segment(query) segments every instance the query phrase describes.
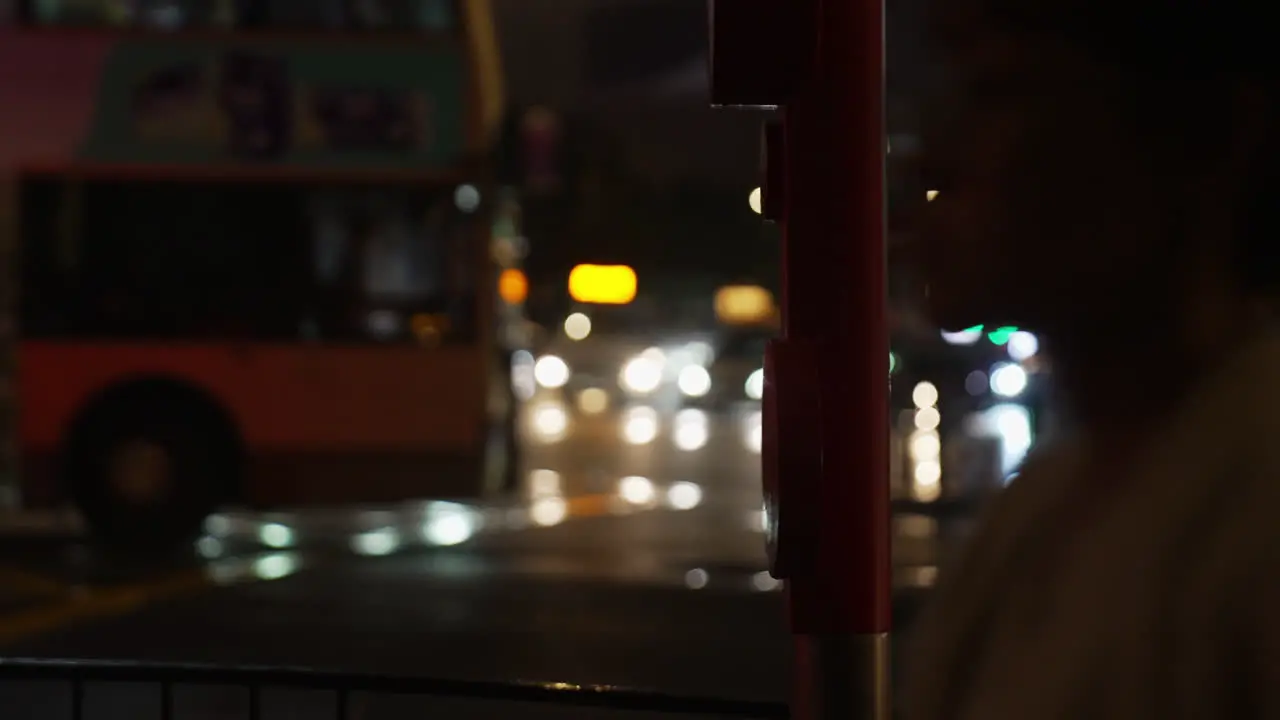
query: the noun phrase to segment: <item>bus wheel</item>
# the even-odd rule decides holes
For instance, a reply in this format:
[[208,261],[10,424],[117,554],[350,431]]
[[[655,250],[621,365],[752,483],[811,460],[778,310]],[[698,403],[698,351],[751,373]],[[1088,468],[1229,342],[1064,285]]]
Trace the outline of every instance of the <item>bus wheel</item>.
[[205,518],[227,499],[238,467],[237,453],[228,431],[212,411],[203,412],[197,406],[171,402],[113,403],[93,409],[71,437],[64,470],[71,495],[94,536],[107,544],[133,550],[170,550],[193,540],[200,533]]

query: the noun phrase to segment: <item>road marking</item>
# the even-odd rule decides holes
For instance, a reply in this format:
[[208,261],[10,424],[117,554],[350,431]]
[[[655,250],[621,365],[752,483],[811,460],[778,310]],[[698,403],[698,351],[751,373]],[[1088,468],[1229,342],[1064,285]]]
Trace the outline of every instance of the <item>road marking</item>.
[[598,493],[574,496],[566,499],[567,518],[578,518],[597,517],[614,514],[618,499],[614,494]]
[[253,584],[280,579],[293,575],[306,566],[294,553],[272,552],[255,556],[231,558],[163,577],[153,581],[114,587],[90,588],[62,587],[63,593],[70,593],[66,600],[52,604],[46,604],[0,617],[0,647],[84,622],[125,615],[163,602],[197,594],[214,588]]
[[196,592],[213,586],[204,568],[181,573],[152,582],[122,587],[86,591],[61,603],[39,607],[0,617],[0,645],[7,645],[29,637],[49,632],[84,621],[123,615],[157,602]]
[[20,595],[31,596],[46,596],[67,594],[72,588],[74,584],[60,581],[34,573],[18,567],[10,566],[0,566],[0,585],[15,591]]

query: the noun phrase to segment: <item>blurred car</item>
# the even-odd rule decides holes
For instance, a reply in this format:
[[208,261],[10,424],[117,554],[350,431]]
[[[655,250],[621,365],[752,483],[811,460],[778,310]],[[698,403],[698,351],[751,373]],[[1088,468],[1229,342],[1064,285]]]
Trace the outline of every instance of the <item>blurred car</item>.
[[714,359],[706,368],[709,390],[699,397],[688,397],[689,403],[724,412],[745,406],[751,407],[757,405],[763,396],[764,384],[763,366],[766,343],[777,334],[770,327],[732,327],[722,332],[713,350]]
[[626,306],[602,307],[576,306],[536,344],[537,356],[532,370],[538,394],[558,394],[566,401],[591,414],[636,403],[672,408],[679,407],[682,397],[707,394],[711,385],[707,368],[714,353],[714,347],[707,333],[674,326],[670,320],[651,312],[641,303]]

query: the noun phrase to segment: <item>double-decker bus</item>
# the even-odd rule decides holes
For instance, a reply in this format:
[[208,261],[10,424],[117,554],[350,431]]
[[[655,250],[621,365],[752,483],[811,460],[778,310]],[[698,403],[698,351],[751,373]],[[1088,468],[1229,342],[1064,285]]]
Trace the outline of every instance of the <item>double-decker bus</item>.
[[39,507],[73,503],[100,537],[130,544],[170,542],[193,535],[209,512],[224,504],[264,507],[390,502],[419,497],[461,497],[500,492],[514,482],[515,446],[507,324],[519,319],[498,297],[498,276],[519,261],[509,242],[518,222],[518,200],[493,184],[491,147],[503,110],[497,46],[487,0],[309,1],[286,0],[34,1],[21,5],[0,35],[0,285],[18,289],[6,311],[9,425],[13,431],[20,503]]

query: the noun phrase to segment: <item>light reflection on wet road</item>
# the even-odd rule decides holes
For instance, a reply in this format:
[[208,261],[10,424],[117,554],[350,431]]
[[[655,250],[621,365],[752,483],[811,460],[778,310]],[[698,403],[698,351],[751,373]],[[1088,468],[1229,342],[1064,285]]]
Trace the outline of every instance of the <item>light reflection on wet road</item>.
[[[227,513],[212,520],[193,561],[130,567],[59,539],[0,542],[0,641],[12,655],[144,658],[153,660],[308,666],[482,679],[515,678],[629,685],[690,694],[772,699],[785,697],[787,645],[778,583],[765,572],[752,408],[717,414],[675,409],[584,413],[565,407],[563,429],[530,439],[522,498],[507,505],[480,507],[434,502],[358,511],[272,514]],[[902,517],[897,523],[898,580],[904,591],[931,583],[936,524],[925,517]],[[545,413],[547,405],[533,404],[530,418]]]

